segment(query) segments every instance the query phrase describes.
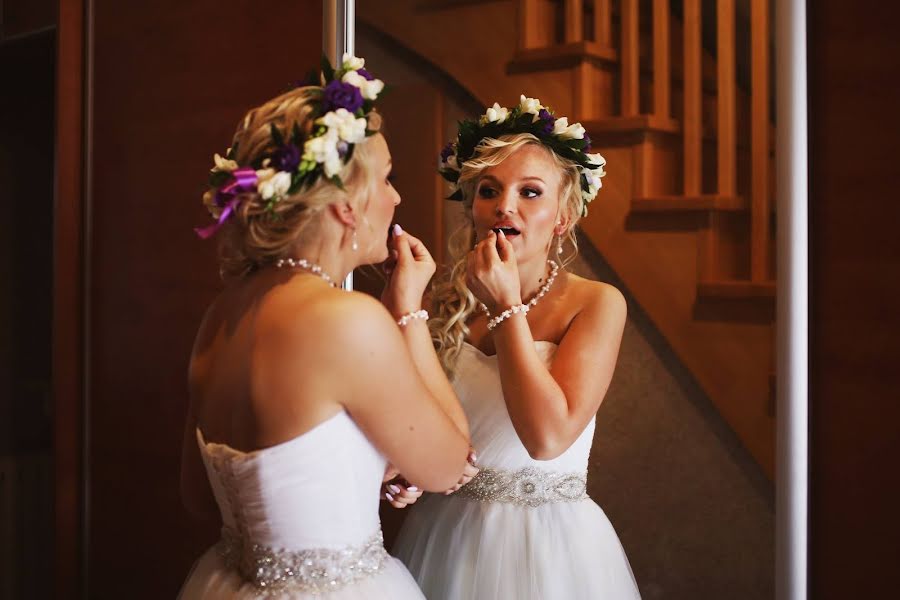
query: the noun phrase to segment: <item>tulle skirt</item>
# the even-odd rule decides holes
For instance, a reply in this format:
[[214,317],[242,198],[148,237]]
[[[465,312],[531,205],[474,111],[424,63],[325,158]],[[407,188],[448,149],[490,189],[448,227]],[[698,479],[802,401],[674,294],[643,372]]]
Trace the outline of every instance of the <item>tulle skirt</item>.
[[393,554],[404,562],[429,600],[578,600],[632,600],[640,597],[630,566],[615,531],[601,508],[591,500],[551,503],[536,507],[524,507],[513,504],[485,502],[452,496],[426,495],[411,510],[393,548]]
[[389,558],[377,573],[323,594],[317,594],[289,589],[265,591],[243,580],[238,573],[224,564],[217,550],[214,546],[197,560],[179,595],[179,600],[247,600],[264,598],[268,600],[299,600],[304,599],[329,600],[424,600],[422,593],[405,567],[396,558]]

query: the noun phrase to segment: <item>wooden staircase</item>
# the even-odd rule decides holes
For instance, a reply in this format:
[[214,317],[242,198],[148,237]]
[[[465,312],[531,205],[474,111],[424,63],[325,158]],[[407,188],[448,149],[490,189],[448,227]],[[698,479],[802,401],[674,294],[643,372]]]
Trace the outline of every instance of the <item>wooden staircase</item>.
[[[774,358],[774,301],[773,126],[770,113],[768,1],[750,0],[750,90],[739,88],[735,71],[735,0],[683,0],[679,19],[668,0],[487,0],[398,0],[383,2],[360,0],[356,6],[359,20],[421,58],[486,106],[496,101],[512,107],[522,92],[553,106],[557,113],[581,121],[609,165],[602,192],[581,224],[584,234],[613,268],[736,433],[770,477],[774,470],[774,417],[771,399]],[[714,53],[701,45],[701,19],[714,7],[717,36]]]

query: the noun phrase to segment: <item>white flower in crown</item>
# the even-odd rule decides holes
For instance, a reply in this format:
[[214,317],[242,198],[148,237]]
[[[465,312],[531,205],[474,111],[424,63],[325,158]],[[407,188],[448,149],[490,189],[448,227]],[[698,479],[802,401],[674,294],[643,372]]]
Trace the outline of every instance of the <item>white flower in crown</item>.
[[355,56],[349,53],[344,53],[342,59],[342,65],[343,69],[347,69],[355,71],[360,69],[364,67],[365,61],[364,59]]
[[333,153],[329,153],[326,157],[323,166],[325,175],[330,178],[338,175],[341,171],[344,165],[342,160],[337,152]]
[[586,132],[584,127],[579,123],[575,123],[569,126],[567,117],[559,117],[554,124],[553,134],[558,136],[562,139],[583,139]]
[[588,184],[589,189],[587,193],[590,195],[591,199],[596,196],[597,193],[602,186],[602,182],[600,177],[590,172],[585,173]]
[[258,178],[262,172],[266,174],[265,179],[259,179],[257,183],[257,188],[260,195],[263,199],[267,200],[274,197],[279,198],[286,195],[291,185],[291,174],[283,171],[275,172],[271,169],[267,169],[263,171],[257,171]]
[[325,174],[329,178],[340,172],[342,165],[337,146],[340,141],[340,139],[336,129],[330,129],[323,135],[311,138],[304,143],[304,152],[303,159],[316,162],[324,165]]
[[365,99],[371,100],[375,100],[384,88],[383,81],[376,79],[368,80],[354,70],[345,73],[342,78],[343,83],[348,83],[358,88]]
[[351,144],[361,143],[365,138],[367,123],[366,117],[357,117],[344,108],[340,108],[328,113],[316,121],[316,123],[325,125],[329,130],[329,132],[334,131],[339,139]]
[[588,160],[593,164],[597,166],[590,171],[598,177],[602,177],[606,175],[604,168],[606,164],[606,160],[602,155],[598,153],[592,154],[587,154]]
[[532,122],[537,121],[540,110],[544,108],[541,104],[539,99],[532,98],[528,98],[524,95],[520,95],[520,103],[519,108],[521,113],[529,113],[534,115]]
[[481,120],[482,124],[494,122],[500,124],[507,120],[510,111],[506,108],[499,105],[496,101],[493,106],[487,109],[486,113],[482,116]]
[[221,157],[217,152],[214,156],[215,165],[211,171],[214,172],[231,172],[239,168],[236,161]]
[[367,80],[362,90],[363,98],[370,100],[376,100],[378,96],[384,88],[384,82],[379,79],[373,79],[371,80]]

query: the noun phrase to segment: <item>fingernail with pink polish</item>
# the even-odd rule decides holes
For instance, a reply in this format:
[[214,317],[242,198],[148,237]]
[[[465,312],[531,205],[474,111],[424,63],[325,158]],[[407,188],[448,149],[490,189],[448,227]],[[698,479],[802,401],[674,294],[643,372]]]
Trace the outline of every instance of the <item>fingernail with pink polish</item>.
[[393,232],[395,236],[398,236],[403,234],[403,230],[399,223],[395,223],[393,227]]
[[417,492],[418,490],[419,489],[415,486],[409,486],[408,485],[407,490],[413,492]]
[[388,501],[394,501],[394,497],[390,494],[389,493],[385,493],[385,497],[386,497]]
[[399,494],[401,490],[398,486],[392,484],[388,486],[388,489],[394,494]]

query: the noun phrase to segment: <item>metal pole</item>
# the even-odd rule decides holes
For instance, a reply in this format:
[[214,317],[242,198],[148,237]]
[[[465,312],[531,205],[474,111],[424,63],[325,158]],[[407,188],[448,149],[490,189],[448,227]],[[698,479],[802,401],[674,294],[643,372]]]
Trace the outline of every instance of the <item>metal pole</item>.
[[[355,54],[355,0],[323,0],[323,52],[333,66],[337,66],[344,53]],[[353,275],[352,270],[343,281],[342,288],[349,290],[353,290]]]
[[776,49],[777,153],[777,262],[777,374],[776,543],[776,600],[806,600],[808,585],[808,265],[808,178],[806,0],[775,2]]

